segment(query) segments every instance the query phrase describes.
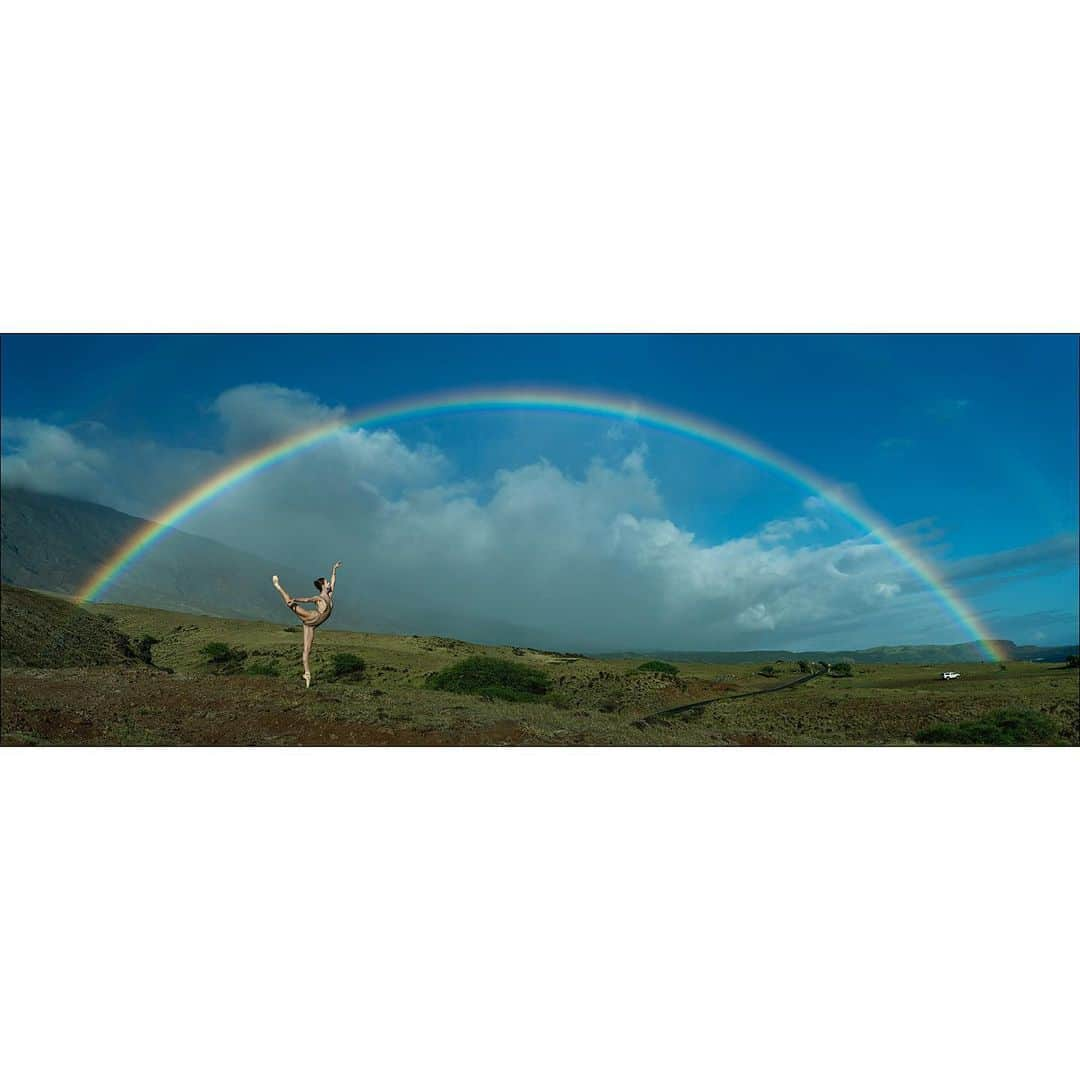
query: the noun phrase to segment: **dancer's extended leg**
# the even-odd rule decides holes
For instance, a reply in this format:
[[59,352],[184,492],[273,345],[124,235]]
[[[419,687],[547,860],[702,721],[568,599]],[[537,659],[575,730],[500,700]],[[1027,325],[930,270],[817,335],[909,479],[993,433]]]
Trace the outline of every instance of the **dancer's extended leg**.
[[303,621],[303,615],[314,615],[318,614],[317,610],[298,606],[302,602],[309,601],[314,598],[305,598],[293,599],[280,585],[278,575],[273,575],[272,580],[274,586],[281,596],[286,605]]
[[286,605],[291,607],[292,603],[292,599],[286,591],[280,586],[278,575],[274,574],[272,578],[273,585],[276,590],[281,596]]

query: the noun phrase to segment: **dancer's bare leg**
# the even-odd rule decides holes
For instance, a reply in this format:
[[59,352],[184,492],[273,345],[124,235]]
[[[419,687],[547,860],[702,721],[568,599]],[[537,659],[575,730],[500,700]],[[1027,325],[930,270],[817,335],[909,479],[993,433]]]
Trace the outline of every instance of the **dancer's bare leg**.
[[314,627],[305,623],[303,627],[303,663],[304,673],[303,677],[306,685],[309,689],[311,681],[311,675],[309,663],[309,657],[314,635]]
[[292,599],[286,591],[280,586],[278,575],[274,574],[272,578],[273,585],[276,590],[281,596],[286,605],[291,605]]
[[318,610],[307,608],[302,608],[297,605],[303,602],[313,602],[316,598],[312,597],[302,598],[292,598],[280,585],[278,575],[273,575],[272,579],[274,587],[278,591],[286,605],[303,621],[303,615],[314,615],[318,614]]

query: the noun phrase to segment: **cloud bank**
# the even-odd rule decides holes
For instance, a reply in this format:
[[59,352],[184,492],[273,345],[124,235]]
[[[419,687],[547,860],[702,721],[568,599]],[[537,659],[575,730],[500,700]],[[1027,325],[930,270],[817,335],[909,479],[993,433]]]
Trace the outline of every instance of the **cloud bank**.
[[[462,478],[444,452],[431,445],[408,445],[392,431],[346,431],[245,481],[179,526],[284,564],[323,568],[338,558],[345,563],[341,584],[383,608],[465,613],[537,631],[537,641],[582,649],[653,648],[809,648],[839,643],[854,647],[910,639],[937,605],[881,545],[865,539],[830,540],[828,504],[815,495],[802,500],[802,513],[764,523],[756,533],[706,545],[668,516],[659,484],[649,471],[647,448],[632,428],[620,428],[609,452],[574,476],[544,459],[479,478]],[[129,440],[91,424],[66,429],[24,418],[4,422],[3,482],[99,502],[147,518],[238,455],[344,414],[303,391],[272,385],[245,385],[224,392],[213,405],[224,448],[222,453]],[[1059,566],[1067,546],[1061,540],[956,564],[951,580],[983,579],[1049,561]],[[954,625],[951,640],[966,636]]]

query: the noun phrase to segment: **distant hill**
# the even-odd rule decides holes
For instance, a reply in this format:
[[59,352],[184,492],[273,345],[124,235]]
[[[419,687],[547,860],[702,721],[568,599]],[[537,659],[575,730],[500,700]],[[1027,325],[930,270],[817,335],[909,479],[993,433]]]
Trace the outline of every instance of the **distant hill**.
[[[292,618],[271,587],[270,576],[279,572],[288,586],[310,596],[312,575],[285,566],[272,566],[265,561],[222,544],[170,529],[107,590],[108,601],[130,603],[193,613],[288,622]],[[5,487],[0,489],[0,551],[3,557],[0,578],[4,583],[74,595],[101,564],[146,521],[94,503]]]
[[[706,663],[731,663],[816,660],[832,663],[844,661],[868,664],[894,663],[901,664],[953,664],[982,662],[986,658],[977,641],[947,645],[912,645],[882,646],[861,650],[831,651],[822,650],[795,652],[782,650],[730,651],[656,651],[647,653],[625,652],[600,654],[611,658],[635,656]],[[995,640],[990,643],[1009,660],[1044,660],[1050,662],[1063,662],[1068,656],[1080,653],[1080,646],[1020,646],[1009,640]]]
[[49,668],[86,667],[124,663],[140,663],[129,639],[108,619],[70,601],[6,585],[0,588],[0,665],[7,667],[45,667]]
[[[312,595],[314,576],[327,573],[329,568],[310,567],[303,571],[267,560],[220,543],[170,528],[107,589],[103,601],[229,618],[261,619],[284,624],[296,622],[271,586],[271,575],[278,572],[285,587],[297,595]],[[88,501],[6,487],[0,488],[0,579],[3,583],[75,596],[89,577],[147,521]],[[558,647],[548,634],[508,622],[480,617],[465,611],[421,610],[397,603],[373,606],[364,592],[359,567],[348,566],[340,583],[331,627],[394,634],[436,634],[484,643]]]

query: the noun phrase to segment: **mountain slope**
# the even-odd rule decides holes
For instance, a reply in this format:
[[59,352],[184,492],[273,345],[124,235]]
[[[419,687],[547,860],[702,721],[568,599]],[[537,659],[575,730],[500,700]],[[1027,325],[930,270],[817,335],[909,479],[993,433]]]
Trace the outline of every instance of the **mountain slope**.
[[[109,600],[204,614],[287,622],[292,619],[270,584],[271,573],[279,572],[291,588],[309,596],[311,575],[286,567],[280,567],[213,541],[171,529],[119,577],[106,593]],[[76,595],[86,581],[146,521],[94,503],[4,487],[0,492],[0,549],[3,557],[0,578],[4,583]]]
[[[271,576],[279,573],[283,586],[295,595],[312,595],[314,577],[329,573],[329,566],[298,570],[177,529],[170,529],[109,586],[101,600],[227,618],[260,619],[289,625],[296,622],[272,587]],[[0,578],[4,583],[76,596],[89,577],[126,541],[146,524],[145,520],[87,501],[5,487],[0,488]],[[349,565],[341,572],[332,628],[396,634],[435,634],[487,643],[558,647],[548,635],[516,624],[474,616],[466,611],[422,610],[389,601],[374,607],[364,593],[362,567]]]

